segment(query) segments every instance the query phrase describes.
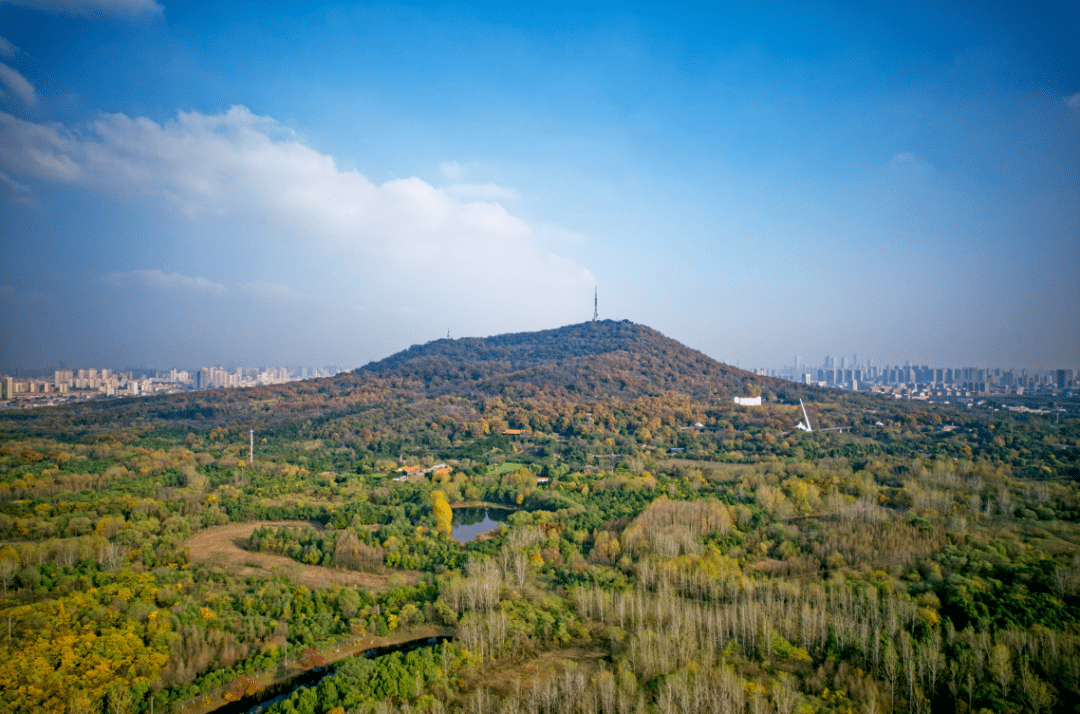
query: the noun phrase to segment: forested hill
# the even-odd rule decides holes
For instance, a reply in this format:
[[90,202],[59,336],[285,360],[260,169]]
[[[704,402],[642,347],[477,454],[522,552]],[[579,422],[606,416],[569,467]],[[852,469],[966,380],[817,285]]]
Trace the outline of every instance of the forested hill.
[[773,381],[721,363],[650,328],[629,322],[605,320],[572,325],[550,330],[501,335],[484,338],[442,339],[413,347],[357,370],[360,377],[394,378],[423,383],[428,393],[469,392],[498,393],[514,385],[530,384],[547,392],[563,390],[580,395],[629,397],[659,394],[672,391],[699,397],[745,394]]
[[0,436],[13,433],[41,435],[65,432],[75,439],[132,428],[153,429],[161,426],[263,428],[297,419],[326,418],[362,411],[383,414],[401,428],[399,410],[406,410],[417,424],[452,415],[461,422],[477,422],[491,397],[530,410],[544,404],[562,413],[578,406],[610,401],[628,403],[643,399],[690,400],[698,404],[730,405],[732,395],[762,394],[769,401],[792,402],[819,389],[761,376],[720,363],[650,328],[625,321],[597,321],[540,331],[480,338],[442,339],[413,347],[347,374],[270,386],[210,390],[146,397],[98,400],[61,407],[0,412]]

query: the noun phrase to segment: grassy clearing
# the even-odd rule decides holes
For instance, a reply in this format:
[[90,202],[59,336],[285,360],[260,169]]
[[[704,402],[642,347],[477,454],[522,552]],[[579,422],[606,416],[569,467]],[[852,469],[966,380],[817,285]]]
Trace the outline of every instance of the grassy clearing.
[[467,681],[462,698],[467,699],[469,694],[481,687],[502,697],[512,694],[529,691],[535,684],[561,677],[567,669],[574,668],[582,670],[589,676],[598,671],[601,663],[610,658],[608,652],[600,647],[570,646],[540,653],[523,659],[511,658],[501,659],[484,667],[481,673]]
[[488,476],[498,476],[515,471],[526,466],[525,464],[515,462],[505,461],[488,470]]

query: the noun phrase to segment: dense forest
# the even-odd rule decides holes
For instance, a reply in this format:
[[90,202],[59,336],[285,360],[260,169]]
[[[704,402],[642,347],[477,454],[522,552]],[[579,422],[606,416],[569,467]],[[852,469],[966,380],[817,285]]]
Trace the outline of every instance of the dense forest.
[[[1080,426],[1078,417],[938,406],[792,385],[725,366],[639,325],[600,321],[537,333],[428,343],[346,375],[273,387],[215,391],[0,413],[0,712],[205,712],[234,700],[255,701],[284,679],[324,671],[271,707],[274,712],[771,712],[1073,712],[1080,701]],[[451,538],[451,509],[485,503],[512,511],[496,530],[465,545]],[[435,636],[437,644],[378,655],[372,648]],[[815,432],[796,431],[799,397],[806,401]],[[762,407],[735,406],[731,396],[762,394]],[[248,459],[249,430],[255,431],[255,459]]]

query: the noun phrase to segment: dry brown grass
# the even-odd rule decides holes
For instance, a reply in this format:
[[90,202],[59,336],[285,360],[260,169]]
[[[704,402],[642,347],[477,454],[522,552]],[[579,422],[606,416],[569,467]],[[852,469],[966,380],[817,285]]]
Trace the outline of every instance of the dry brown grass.
[[510,657],[498,660],[486,666],[476,675],[476,679],[467,683],[466,692],[474,691],[478,687],[482,687],[490,692],[503,696],[518,692],[527,692],[533,685],[562,676],[567,667],[573,666],[585,672],[590,676],[599,670],[600,663],[608,657],[608,652],[599,647],[572,646],[543,652],[523,660]]
[[[311,589],[333,586],[358,586],[374,589],[386,588],[391,574],[372,574],[304,564],[282,555],[248,551],[243,548],[255,529],[261,527],[294,527],[323,529],[321,524],[304,521],[253,521],[216,526],[200,531],[186,541],[191,560],[198,563],[222,566],[235,576],[242,578],[252,576],[266,577],[272,574],[284,574],[295,582]],[[404,577],[406,584],[415,584],[420,577],[416,571],[394,571]]]

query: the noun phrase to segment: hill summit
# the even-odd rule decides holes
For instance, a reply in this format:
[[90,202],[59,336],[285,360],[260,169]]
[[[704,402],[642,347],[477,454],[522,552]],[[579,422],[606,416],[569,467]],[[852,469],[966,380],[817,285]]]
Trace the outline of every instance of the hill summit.
[[576,324],[543,331],[506,334],[483,338],[441,339],[413,347],[355,370],[360,378],[394,378],[422,384],[428,394],[456,392],[500,393],[512,385],[531,385],[546,392],[565,390],[580,396],[608,396],[628,398],[674,391],[700,397],[744,394],[768,380],[717,361],[650,328],[627,321],[606,320]]

